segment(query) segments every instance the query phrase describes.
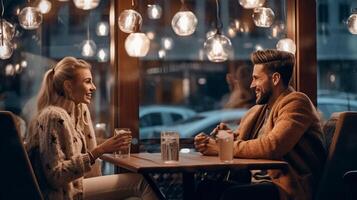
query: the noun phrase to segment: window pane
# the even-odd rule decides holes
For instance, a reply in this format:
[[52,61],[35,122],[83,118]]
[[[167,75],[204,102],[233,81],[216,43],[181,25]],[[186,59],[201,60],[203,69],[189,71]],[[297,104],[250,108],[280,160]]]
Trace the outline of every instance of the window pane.
[[[202,130],[208,134],[220,121],[226,121],[232,124],[232,128],[236,128],[236,123],[232,123],[240,120],[243,115],[255,102],[255,95],[250,89],[252,66],[249,57],[252,52],[260,49],[275,48],[279,39],[286,37],[286,16],[285,1],[266,1],[264,6],[272,9],[276,15],[271,27],[266,28],[258,27],[254,24],[252,17],[253,9],[244,9],[237,0],[220,1],[221,17],[223,24],[222,33],[229,38],[234,49],[232,56],[226,62],[216,63],[208,60],[203,47],[207,37],[215,30],[216,12],[216,1],[185,0],[187,8],[196,15],[198,22],[196,30],[191,36],[178,36],[173,30],[171,23],[172,17],[181,9],[180,1],[160,1],[154,2],[162,7],[163,12],[160,19],[151,19],[147,17],[147,2],[142,0],[139,12],[143,15],[143,24],[141,30],[151,38],[149,54],[140,60],[140,114],[148,107],[156,106],[156,110],[151,111],[165,113],[169,107],[175,107],[176,111],[169,111],[183,119],[169,125],[171,120],[177,121],[169,115],[162,115],[164,124],[148,130],[148,127],[140,127],[140,138],[144,139],[153,137],[158,139],[162,130],[175,130],[179,132],[181,138],[192,138]],[[141,144],[141,151],[156,149]]]
[[[329,9],[327,21],[318,20],[317,27],[321,27],[323,23],[327,23],[331,30],[328,35],[323,32],[318,32],[317,37],[317,48],[318,70],[318,107],[322,113],[323,120],[327,120],[333,112],[339,112],[343,111],[356,110],[357,100],[357,54],[356,35],[351,34],[348,30],[346,23],[344,23],[351,14],[351,10],[357,6],[357,2],[353,0],[337,0],[335,1],[317,1],[318,8],[320,8],[324,5],[329,8],[339,8],[337,9]],[[324,9],[318,9],[317,14],[319,16],[324,16]]]
[[[37,29],[31,30],[26,30],[19,25],[18,17],[16,14],[19,10],[29,5],[37,5],[38,1],[10,0],[12,1],[4,1],[5,10],[4,19],[13,24],[16,30],[15,36],[11,41],[14,47],[13,55],[8,59],[0,60],[0,110],[9,110],[24,119],[27,125],[29,124],[32,116],[36,111],[36,96],[39,90],[44,73],[53,66],[61,59],[66,56],[72,56],[86,60],[92,65],[92,71],[93,77],[97,90],[95,94],[92,98],[92,102],[90,106],[91,113],[96,132],[102,138],[98,138],[98,142],[103,141],[100,139],[109,135],[108,131],[110,127],[110,88],[112,83],[111,72],[111,68],[109,64],[109,47],[110,37],[108,33],[109,27],[109,8],[111,1],[101,1],[98,7],[93,10],[86,11],[76,8],[72,1],[63,2],[57,1],[50,1],[52,4],[50,12],[43,15],[43,22]],[[88,39],[93,41],[97,47],[91,52],[87,50],[83,52],[83,44]],[[84,53],[92,53],[86,55]]]

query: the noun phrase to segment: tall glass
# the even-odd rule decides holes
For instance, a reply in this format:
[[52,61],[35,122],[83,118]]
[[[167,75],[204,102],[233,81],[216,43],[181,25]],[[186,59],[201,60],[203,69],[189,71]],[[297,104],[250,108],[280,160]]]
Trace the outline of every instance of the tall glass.
[[161,133],[161,157],[164,163],[175,163],[179,161],[179,136],[178,132],[170,131],[164,131],[162,132]]
[[233,142],[234,138],[233,134],[230,134],[223,130],[220,130],[218,136],[216,137],[218,137],[219,153],[219,157],[222,162],[232,162],[233,160]]
[[114,136],[119,135],[120,135],[120,138],[124,138],[123,143],[126,143],[118,151],[114,153],[116,157],[123,158],[129,158],[130,156],[131,138],[131,132],[129,128],[115,128],[114,132]]

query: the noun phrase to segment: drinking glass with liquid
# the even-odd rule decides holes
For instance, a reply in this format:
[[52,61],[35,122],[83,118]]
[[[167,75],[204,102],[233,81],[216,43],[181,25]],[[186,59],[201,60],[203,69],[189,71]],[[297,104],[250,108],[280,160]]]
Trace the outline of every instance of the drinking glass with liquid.
[[179,161],[179,136],[178,132],[170,131],[164,131],[162,132],[161,133],[161,157],[164,163],[175,163]]
[[219,157],[222,162],[232,162],[233,160],[233,144],[234,138],[233,134],[226,132],[228,131],[223,130],[219,130],[217,137],[219,149]]
[[125,140],[122,142],[126,144],[122,146],[121,149],[114,153],[115,156],[121,158],[129,158],[130,156],[131,138],[131,132],[129,128],[115,128],[114,133],[115,137],[117,135],[121,135],[119,136]]

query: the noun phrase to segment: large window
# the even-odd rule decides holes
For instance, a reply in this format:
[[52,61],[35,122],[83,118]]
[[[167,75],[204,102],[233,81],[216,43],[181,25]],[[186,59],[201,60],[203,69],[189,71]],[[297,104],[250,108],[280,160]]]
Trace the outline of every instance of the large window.
[[[185,2],[187,7],[196,15],[198,22],[196,31],[190,36],[179,36],[175,34],[171,26],[171,19],[180,9],[180,1],[160,1],[156,2],[164,12],[160,19],[151,19],[147,17],[147,10],[146,1],[142,1],[139,12],[143,14],[143,22],[142,31],[151,37],[150,51],[146,57],[140,59],[139,69],[140,73],[140,115],[140,125],[141,151],[159,151],[158,145],[155,149],[150,145],[153,139],[159,142],[160,132],[166,130],[173,130],[178,131],[182,139],[186,139],[192,146],[192,138],[197,134],[203,131],[208,134],[220,122],[226,122],[234,129],[246,110],[255,104],[255,95],[250,89],[252,66],[249,59],[250,53],[260,49],[275,48],[279,39],[286,37],[286,8],[285,1],[266,1],[264,6],[272,9],[276,15],[272,26],[267,28],[257,27],[252,20],[253,9],[245,9],[235,0],[220,1],[221,17],[223,24],[222,32],[231,40],[234,50],[233,56],[227,61],[219,63],[210,62],[207,58],[203,47],[208,35],[215,30],[216,10],[216,5],[215,1],[190,0]],[[151,114],[142,115],[143,112],[147,112],[151,108]],[[166,115],[169,111],[172,115]]]
[[[334,112],[357,110],[357,47],[356,43],[357,39],[357,35],[352,35],[348,30],[346,22],[353,8],[357,7],[357,2],[352,0],[337,0],[335,1],[317,1],[318,7],[317,16],[324,16],[323,19],[328,19],[330,32],[327,35],[326,32],[318,32],[317,37],[317,50],[318,72],[318,107],[322,114],[324,120],[328,119]],[[318,20],[317,27],[322,27],[325,22],[324,20]],[[337,9],[329,9],[328,15],[325,14],[326,10],[324,7],[331,8],[339,8]]]
[[[18,14],[20,10],[27,6],[36,6],[40,1],[31,1],[31,5],[28,1],[18,0],[4,0],[5,13],[4,14],[4,19],[14,25],[16,32],[14,38],[10,41],[14,48],[13,55],[8,59],[0,60],[0,110],[9,110],[22,118],[26,125],[29,124],[32,116],[36,110],[36,96],[39,90],[44,73],[54,65],[58,61],[66,56],[72,56],[86,60],[92,65],[92,71],[97,91],[90,107],[93,121],[95,126],[96,133],[101,137],[107,137],[110,126],[110,88],[113,83],[111,75],[111,67],[109,64],[109,44],[110,40],[109,29],[109,8],[112,1],[101,1],[96,9],[87,11],[77,8],[72,1],[61,2],[59,1],[50,1],[52,4],[51,9],[48,14],[43,14],[43,20],[41,25],[37,29],[31,30],[26,30],[19,25]],[[95,45],[96,49],[83,49],[83,46],[87,40],[91,40]]]

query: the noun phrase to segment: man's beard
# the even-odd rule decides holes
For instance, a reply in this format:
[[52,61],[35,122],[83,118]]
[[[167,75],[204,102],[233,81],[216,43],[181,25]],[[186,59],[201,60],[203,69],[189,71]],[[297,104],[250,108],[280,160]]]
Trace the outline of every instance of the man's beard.
[[267,89],[266,92],[261,92],[261,94],[260,98],[257,98],[256,100],[256,104],[260,105],[267,104],[269,101],[272,95],[272,91],[271,87]]

